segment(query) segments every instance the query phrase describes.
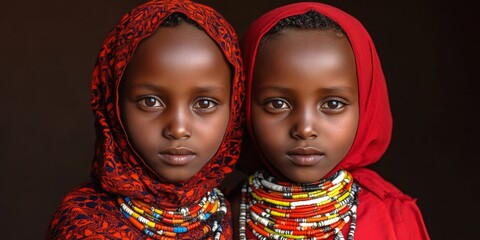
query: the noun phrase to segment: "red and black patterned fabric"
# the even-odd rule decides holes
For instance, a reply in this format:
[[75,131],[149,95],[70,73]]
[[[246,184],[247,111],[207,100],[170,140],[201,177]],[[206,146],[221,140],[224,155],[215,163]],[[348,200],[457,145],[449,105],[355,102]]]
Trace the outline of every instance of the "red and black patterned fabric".
[[[74,189],[66,195],[53,218],[47,231],[47,239],[142,239],[147,238],[123,216],[116,201],[118,196],[140,199],[150,204],[165,208],[173,208],[189,205],[197,201],[213,188],[218,186],[225,176],[231,173],[239,156],[242,133],[243,115],[241,111],[244,97],[244,77],[241,56],[235,31],[231,26],[220,14],[210,7],[190,1],[151,1],[138,6],[124,16],[116,27],[109,33],[102,46],[94,69],[91,90],[91,105],[95,116],[96,138],[95,154],[91,172],[92,180]],[[200,25],[204,30],[218,45],[231,65],[233,72],[230,117],[226,133],[219,149],[215,156],[191,179],[178,183],[171,183],[158,178],[135,153],[126,139],[126,134],[120,119],[118,99],[118,87],[126,66],[129,62],[138,44],[153,33],[167,16],[175,12],[180,12]],[[232,236],[230,208],[227,215],[222,223],[223,233],[228,240]],[[199,239],[203,237],[202,229],[198,229],[182,235],[187,239]]]

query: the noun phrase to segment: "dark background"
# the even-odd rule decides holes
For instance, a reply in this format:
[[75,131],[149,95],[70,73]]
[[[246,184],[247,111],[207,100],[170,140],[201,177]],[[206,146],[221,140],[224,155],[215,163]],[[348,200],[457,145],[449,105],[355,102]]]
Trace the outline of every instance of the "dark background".
[[[144,1],[123,0],[71,1],[50,0],[42,1],[25,0],[3,2],[0,11],[0,188],[0,233],[3,239],[43,239],[50,220],[59,203],[68,190],[88,178],[94,143],[93,117],[89,106],[89,88],[93,66],[102,41],[124,13],[134,6]],[[356,1],[325,1],[346,11],[360,20],[370,33],[377,47],[387,80],[394,119],[394,130],[391,144],[383,159],[373,167],[384,177],[406,193],[416,198],[432,239],[452,239],[473,238],[479,212],[475,187],[479,184],[478,172],[472,164],[480,159],[476,153],[479,141],[475,138],[479,133],[478,107],[479,103],[478,77],[473,73],[478,67],[478,21],[474,21],[474,7],[458,0],[445,5],[438,1]],[[278,6],[296,1],[265,0],[209,1],[199,1],[215,8],[227,18],[242,36],[250,22],[264,12]]]

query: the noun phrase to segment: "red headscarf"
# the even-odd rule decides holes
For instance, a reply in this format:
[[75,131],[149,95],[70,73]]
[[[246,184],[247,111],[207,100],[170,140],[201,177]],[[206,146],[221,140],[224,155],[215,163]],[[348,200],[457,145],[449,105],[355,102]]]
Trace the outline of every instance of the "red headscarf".
[[[106,191],[120,195],[140,199],[159,206],[171,207],[180,206],[193,202],[206,194],[206,192],[217,186],[224,177],[232,171],[239,154],[239,146],[241,134],[241,105],[243,97],[243,78],[241,61],[235,32],[222,16],[209,7],[189,1],[152,1],[136,8],[124,16],[120,22],[108,36],[101,49],[93,74],[91,103],[96,119],[97,138],[95,158],[93,164],[92,174],[101,184]],[[233,73],[230,116],[226,133],[222,143],[216,155],[192,178],[180,183],[171,183],[158,178],[134,152],[127,140],[125,131],[120,120],[118,97],[118,87],[125,69],[139,43],[153,33],[167,16],[174,12],[180,12],[199,24],[205,31],[219,46],[230,63],[233,67]]]
[[[130,223],[121,214],[116,203],[116,196],[120,196],[143,200],[144,202],[164,208],[173,208],[190,205],[198,201],[221,182],[225,176],[231,173],[239,156],[242,134],[243,114],[241,110],[244,97],[244,75],[240,51],[235,31],[225,18],[208,6],[189,1],[174,0],[172,1],[150,1],[141,5],[126,13],[116,27],[109,33],[102,46],[94,69],[91,90],[91,103],[95,118],[96,133],[97,137],[91,174],[94,180],[95,188],[90,185],[78,188],[67,195],[53,219],[49,231],[50,237],[67,236],[88,236],[87,231],[94,232],[108,231],[117,234],[110,237],[132,237],[124,232],[132,232]],[[123,74],[137,47],[142,40],[150,36],[158,28],[165,18],[175,12],[182,13],[195,22],[215,41],[232,67],[232,77],[229,121],[225,135],[218,151],[201,170],[190,179],[179,183],[171,183],[156,176],[135,152],[127,140],[126,133],[120,118],[118,89]],[[230,209],[223,224],[225,235],[231,235]],[[86,207],[101,208],[100,210],[86,210]],[[81,229],[76,232],[72,230],[72,226]],[[192,233],[198,235],[199,231]]]
[[[303,14],[311,10],[316,11],[328,17],[339,24],[345,32],[351,44],[355,56],[359,89],[359,119],[358,128],[354,142],[349,152],[345,157],[327,176],[341,169],[349,170],[361,187],[359,211],[357,231],[361,236],[367,236],[371,239],[390,239],[395,236],[399,238],[410,239],[415,239],[426,236],[426,231],[420,214],[414,200],[401,192],[374,172],[363,167],[373,164],[379,160],[386,150],[390,142],[392,130],[392,120],[386,83],[377,52],[371,38],[366,30],[358,20],[341,10],[325,4],[310,2],[301,2],[287,5],[277,8],[266,13],[251,24],[245,35],[242,43],[247,83],[246,102],[246,116],[248,129],[254,144],[256,140],[253,132],[251,117],[251,90],[255,60],[260,41],[265,34],[283,18]],[[375,208],[379,201],[362,200],[373,194],[382,201],[380,203],[392,208],[401,207],[397,201],[401,201],[405,209],[399,213],[397,209],[383,209],[383,211],[374,211],[368,208]],[[261,157],[263,162],[270,171],[278,177],[282,178],[282,174],[271,165],[268,161]],[[367,228],[361,229],[363,222]],[[411,222],[405,221],[412,218]]]

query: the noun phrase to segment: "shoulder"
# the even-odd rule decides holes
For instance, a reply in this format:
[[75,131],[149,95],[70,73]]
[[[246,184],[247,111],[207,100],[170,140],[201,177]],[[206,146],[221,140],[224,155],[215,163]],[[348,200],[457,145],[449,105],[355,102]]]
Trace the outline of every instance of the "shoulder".
[[117,239],[124,238],[135,239],[136,234],[135,230],[130,229],[128,224],[118,209],[115,197],[108,194],[97,184],[93,182],[87,182],[73,189],[65,196],[53,217],[48,228],[46,239],[111,239],[115,238]]
[[354,173],[356,179],[359,183],[361,190],[359,194],[358,221],[357,230],[360,235],[365,230],[371,232],[372,228],[376,228],[378,234],[383,234],[383,239],[429,239],[421,212],[416,203],[416,199],[404,193],[392,184],[384,179],[376,173],[370,170],[366,169],[361,172]]
[[89,213],[95,211],[111,211],[117,208],[116,205],[116,200],[114,196],[110,195],[102,189],[99,185],[94,182],[86,182],[74,188],[66,194],[61,203],[59,210],[65,210],[67,209],[80,212]]

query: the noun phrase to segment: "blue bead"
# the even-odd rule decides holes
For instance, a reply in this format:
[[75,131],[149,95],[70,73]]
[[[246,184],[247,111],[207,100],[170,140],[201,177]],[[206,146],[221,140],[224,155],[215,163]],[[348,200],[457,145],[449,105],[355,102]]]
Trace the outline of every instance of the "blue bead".
[[152,237],[153,237],[154,233],[146,228],[144,228],[143,231],[144,233]]
[[130,216],[125,210],[121,209],[120,209],[124,216],[128,219]]
[[174,227],[173,231],[176,233],[183,233],[187,232],[187,228],[185,227]]

